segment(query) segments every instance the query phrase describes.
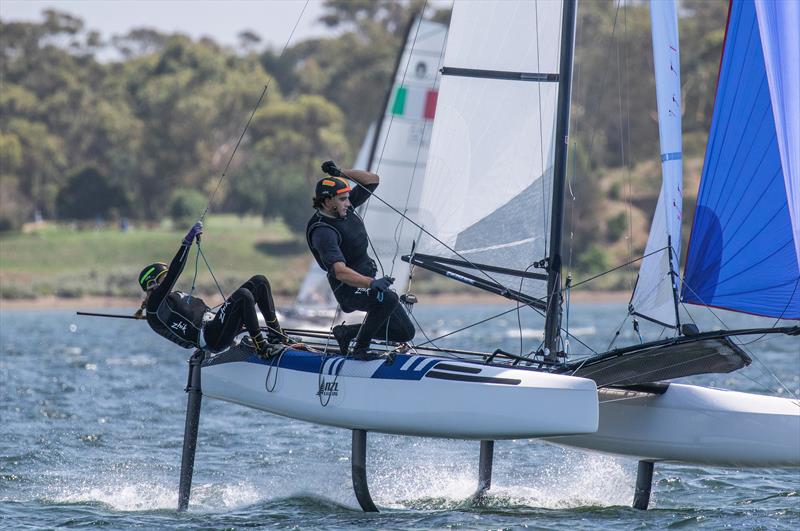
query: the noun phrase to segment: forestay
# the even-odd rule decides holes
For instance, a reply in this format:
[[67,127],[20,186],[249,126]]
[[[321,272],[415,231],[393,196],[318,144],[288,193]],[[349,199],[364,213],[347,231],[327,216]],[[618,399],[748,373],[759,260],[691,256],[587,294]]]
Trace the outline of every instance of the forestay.
[[650,6],[661,154],[662,185],[637,283],[630,304],[630,312],[671,327],[677,326],[677,302],[682,212],[682,165],[680,60],[678,36],[678,22],[674,1],[651,0]]
[[742,1],[732,3],[717,90],[715,106],[685,270],[682,297],[683,301],[775,317],[800,319],[800,161],[800,60],[800,38],[797,33],[800,22],[800,7],[796,2]]
[[[420,207],[420,219],[427,230],[470,262],[524,270],[546,257],[552,199],[552,167],[556,114],[562,2],[541,0],[537,2],[506,2],[484,1],[458,2],[454,4],[444,63],[437,113]],[[453,259],[459,257],[429,236],[422,236],[417,251]],[[538,297],[545,296],[546,284],[540,280],[526,280],[522,291]],[[520,289],[520,279],[492,274],[503,286]]]

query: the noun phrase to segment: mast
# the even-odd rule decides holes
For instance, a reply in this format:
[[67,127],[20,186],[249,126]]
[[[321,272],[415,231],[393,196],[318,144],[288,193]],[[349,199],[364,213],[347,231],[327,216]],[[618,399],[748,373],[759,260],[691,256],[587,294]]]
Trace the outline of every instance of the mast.
[[549,359],[555,359],[562,315],[561,278],[562,263],[561,256],[562,233],[564,209],[564,191],[566,178],[570,108],[577,0],[563,0],[562,27],[556,129],[551,223],[547,289],[547,309],[545,323],[545,336],[544,347],[550,350]]

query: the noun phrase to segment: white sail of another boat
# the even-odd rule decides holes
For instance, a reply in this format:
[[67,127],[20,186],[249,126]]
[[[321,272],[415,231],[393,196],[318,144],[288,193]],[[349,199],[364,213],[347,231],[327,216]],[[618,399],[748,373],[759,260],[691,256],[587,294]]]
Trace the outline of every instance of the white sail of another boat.
[[[419,204],[425,175],[434,117],[438,119],[437,110],[440,65],[448,31],[446,25],[418,18],[410,29],[405,50],[398,64],[393,85],[369,162],[369,169],[381,177],[378,195],[411,219],[417,219]],[[377,259],[383,269],[381,273],[395,277],[393,288],[399,293],[404,292],[408,279],[408,264],[401,261],[401,254],[410,251],[416,233],[411,225],[383,203],[371,198],[361,210]]]
[[673,328],[678,325],[677,296],[679,289],[679,268],[682,214],[682,158],[680,60],[677,15],[672,2],[658,1],[650,5],[659,130],[661,152],[662,184],[637,282],[630,304],[630,312]]

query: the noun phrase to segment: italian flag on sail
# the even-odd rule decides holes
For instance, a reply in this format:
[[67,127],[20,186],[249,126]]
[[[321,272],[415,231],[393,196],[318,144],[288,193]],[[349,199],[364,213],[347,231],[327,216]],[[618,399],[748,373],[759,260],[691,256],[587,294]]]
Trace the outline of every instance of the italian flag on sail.
[[395,92],[391,110],[392,114],[413,120],[423,119],[430,120],[434,119],[438,93],[436,89],[421,88],[417,87],[399,86]]

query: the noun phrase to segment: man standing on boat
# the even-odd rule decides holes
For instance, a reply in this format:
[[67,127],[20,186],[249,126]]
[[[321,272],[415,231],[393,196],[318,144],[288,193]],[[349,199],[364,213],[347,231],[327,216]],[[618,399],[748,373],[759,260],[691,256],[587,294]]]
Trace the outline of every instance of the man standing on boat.
[[[376,278],[377,268],[374,260],[368,256],[369,237],[362,220],[354,209],[366,201],[379,184],[379,176],[373,173],[359,170],[340,170],[332,160],[322,163],[322,171],[330,176],[319,180],[316,186],[313,204],[316,211],[307,224],[306,236],[309,247],[318,265],[327,272],[328,280],[336,299],[344,312],[365,311],[367,315],[361,325],[337,325],[332,330],[343,355],[351,354],[353,358],[365,360],[378,358],[376,354],[368,351],[371,339],[381,339],[398,342],[410,341],[415,335],[414,326],[399,301],[397,294],[389,289],[394,279],[387,276]],[[347,178],[357,182],[359,186],[352,190]],[[355,339],[353,351],[349,352],[349,345]]]

